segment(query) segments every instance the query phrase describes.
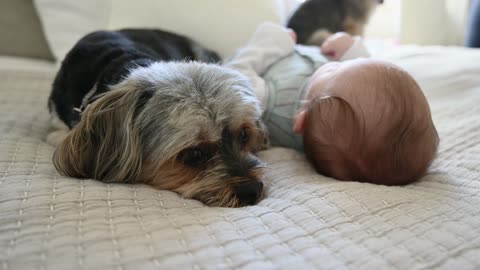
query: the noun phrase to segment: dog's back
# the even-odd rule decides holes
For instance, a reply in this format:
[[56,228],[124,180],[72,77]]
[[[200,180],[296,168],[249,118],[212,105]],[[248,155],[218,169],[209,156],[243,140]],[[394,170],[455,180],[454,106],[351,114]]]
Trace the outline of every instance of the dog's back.
[[186,37],[159,30],[143,29],[125,29],[118,31],[99,31],[88,34],[79,41],[66,56],[54,81],[51,95],[49,99],[49,108],[52,114],[56,114],[70,129],[80,120],[80,114],[73,109],[81,107],[85,97],[90,98],[89,93],[100,94],[108,90],[109,85],[117,84],[123,77],[127,76],[131,69],[138,67],[147,66],[156,61],[169,61],[192,60],[207,62],[220,62],[218,55]]

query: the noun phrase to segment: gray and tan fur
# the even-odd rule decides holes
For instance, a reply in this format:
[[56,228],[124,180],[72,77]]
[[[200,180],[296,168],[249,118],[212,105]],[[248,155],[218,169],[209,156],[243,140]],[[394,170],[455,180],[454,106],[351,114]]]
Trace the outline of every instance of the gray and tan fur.
[[81,178],[91,178],[111,183],[142,183],[151,185],[157,188],[175,191],[184,197],[197,199],[210,206],[238,207],[255,203],[261,197],[263,185],[261,181],[264,165],[253,154],[266,146],[266,137],[261,118],[260,104],[254,95],[247,79],[237,72],[217,65],[194,62],[157,62],[145,67],[136,68],[124,79],[88,106],[83,113],[80,121],[60,144],[55,152],[53,160],[56,168],[64,175]]

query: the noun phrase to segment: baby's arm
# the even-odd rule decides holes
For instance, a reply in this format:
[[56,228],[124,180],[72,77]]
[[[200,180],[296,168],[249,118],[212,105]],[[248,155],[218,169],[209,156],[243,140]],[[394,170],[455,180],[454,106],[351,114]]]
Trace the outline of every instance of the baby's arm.
[[247,46],[239,50],[235,56],[227,64],[227,66],[240,70],[245,69],[250,69],[260,75],[272,64],[281,58],[286,56],[294,51],[295,43],[294,39],[292,37],[292,31],[282,26],[271,23],[264,23],[259,26],[251,38]]
[[293,31],[278,25],[271,23],[265,23],[258,27],[256,31],[251,38],[247,46],[241,49],[234,55],[232,59],[227,62],[226,66],[237,70],[249,77],[255,89],[257,96],[260,100],[263,100],[265,90],[265,82],[261,76],[270,65],[293,52],[295,47],[295,36]]
[[359,37],[353,37],[348,34],[343,32],[339,32],[329,37],[323,44],[321,48],[322,53],[330,57],[334,60],[339,61],[344,61],[364,57],[368,57],[370,56],[361,38]]

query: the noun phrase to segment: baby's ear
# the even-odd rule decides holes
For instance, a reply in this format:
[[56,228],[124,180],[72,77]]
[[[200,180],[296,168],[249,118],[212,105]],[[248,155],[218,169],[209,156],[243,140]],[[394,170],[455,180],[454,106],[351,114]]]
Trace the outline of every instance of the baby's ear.
[[302,110],[297,113],[296,114],[293,120],[294,124],[293,122],[294,127],[293,128],[295,133],[299,134],[303,134],[305,128],[305,124],[306,110]]

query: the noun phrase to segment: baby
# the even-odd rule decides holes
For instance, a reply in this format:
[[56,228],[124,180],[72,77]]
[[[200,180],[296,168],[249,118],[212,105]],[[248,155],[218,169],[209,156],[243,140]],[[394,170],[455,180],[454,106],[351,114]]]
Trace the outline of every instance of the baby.
[[[418,85],[410,75],[399,67],[389,63],[370,59],[355,59],[369,56],[360,38],[341,33],[336,34],[327,39],[321,48],[295,45],[295,33],[288,29],[267,22],[259,27],[246,47],[240,50],[226,65],[242,72],[251,79],[257,96],[265,108],[263,117],[269,131],[272,145],[292,148],[303,151],[319,173],[342,180],[358,181],[389,185],[406,184],[416,180],[425,173],[436,154],[439,138],[431,118],[430,110],[426,99]],[[330,63],[328,58],[336,61]]]

